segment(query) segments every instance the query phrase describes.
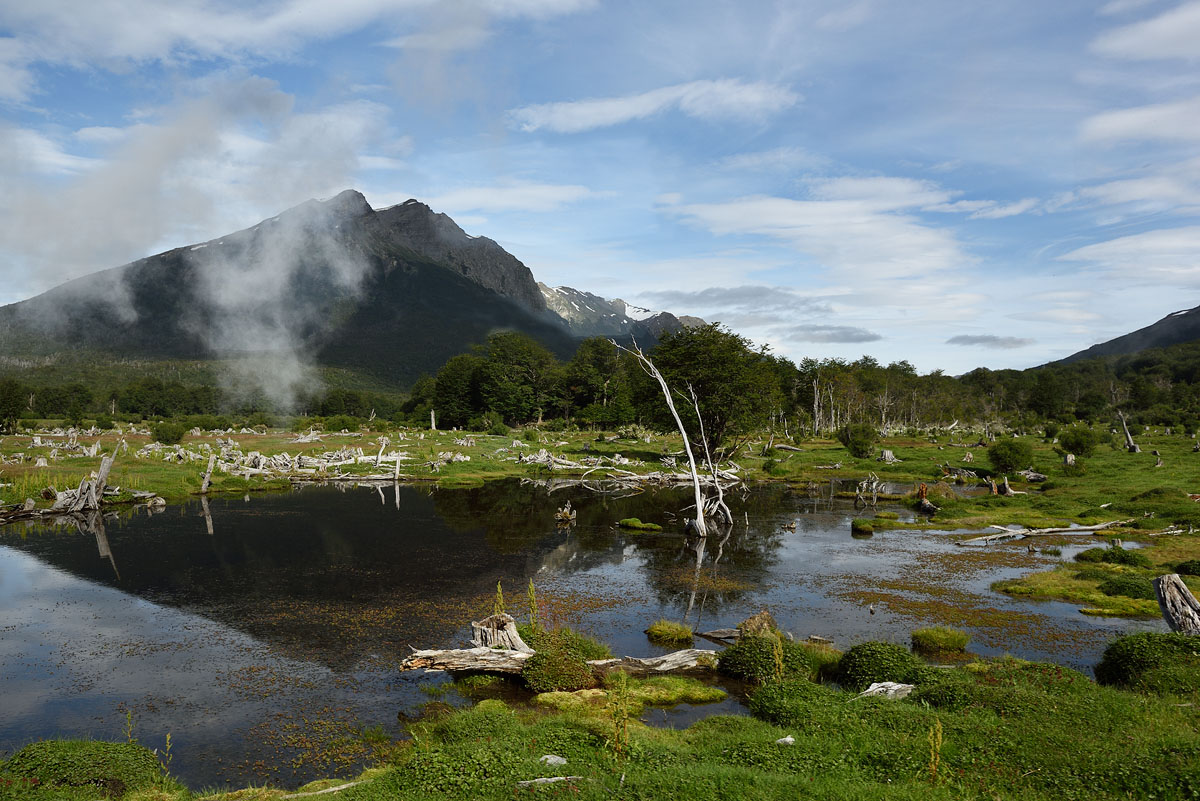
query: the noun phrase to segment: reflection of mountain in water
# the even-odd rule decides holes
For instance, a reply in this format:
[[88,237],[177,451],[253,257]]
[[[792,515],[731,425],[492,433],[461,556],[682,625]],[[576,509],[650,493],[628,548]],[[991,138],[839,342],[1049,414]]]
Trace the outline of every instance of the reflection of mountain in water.
[[[109,559],[97,556],[98,537],[83,536],[72,526],[31,532],[21,539],[5,535],[1,541],[73,574],[164,605],[188,609],[246,632],[298,658],[315,659],[332,666],[349,666],[371,653],[398,653],[408,642],[418,646],[449,642],[471,616],[486,611],[498,580],[516,592],[541,570],[562,576],[638,556],[658,597],[682,610],[693,599],[696,549],[663,514],[686,505],[680,493],[664,491],[617,499],[574,488],[549,495],[544,488],[505,480],[470,489],[384,488],[382,499],[371,489],[310,488],[286,495],[257,496],[251,503],[230,499],[210,500],[213,535],[208,534],[199,504],[194,503],[151,516],[141,513],[106,524]],[[725,542],[712,541],[702,556],[701,576],[709,607],[734,599],[766,575],[776,538],[745,533],[739,525]],[[756,517],[786,500],[779,491],[753,494],[734,505]],[[628,535],[614,528],[615,520],[633,516],[666,524],[663,534]],[[552,513],[569,497],[580,515],[570,531],[555,528]],[[713,579],[735,574],[737,585],[716,586]]]

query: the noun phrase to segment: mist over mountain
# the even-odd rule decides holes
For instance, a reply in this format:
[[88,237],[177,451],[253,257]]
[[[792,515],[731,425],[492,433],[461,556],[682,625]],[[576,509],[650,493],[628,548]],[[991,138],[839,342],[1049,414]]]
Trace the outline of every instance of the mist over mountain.
[[450,218],[415,200],[375,211],[357,191],[348,190],[327,201],[309,201],[242,231],[169,251],[68,282],[31,299],[0,307],[0,350],[9,356],[41,356],[70,351],[133,359],[239,359],[249,367],[228,382],[253,384],[279,400],[314,382],[313,367],[342,367],[364,373],[388,385],[403,387],[500,330],[520,331],[534,338],[563,359],[571,356],[581,336],[635,337],[645,345],[684,324],[670,313],[644,310],[573,289],[540,287],[527,267],[490,238],[469,235]]

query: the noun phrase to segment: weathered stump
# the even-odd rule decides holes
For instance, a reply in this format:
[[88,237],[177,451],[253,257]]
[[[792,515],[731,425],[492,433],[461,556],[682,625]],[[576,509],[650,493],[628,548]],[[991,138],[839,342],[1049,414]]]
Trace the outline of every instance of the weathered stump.
[[486,618],[481,621],[471,623],[472,633],[472,643],[479,647],[488,648],[496,648],[533,654],[533,650],[522,639],[516,628],[515,620],[509,614],[501,613]]
[[1154,579],[1153,583],[1160,609],[1164,619],[1173,631],[1191,635],[1200,635],[1200,603],[1192,594],[1178,574],[1167,574]]

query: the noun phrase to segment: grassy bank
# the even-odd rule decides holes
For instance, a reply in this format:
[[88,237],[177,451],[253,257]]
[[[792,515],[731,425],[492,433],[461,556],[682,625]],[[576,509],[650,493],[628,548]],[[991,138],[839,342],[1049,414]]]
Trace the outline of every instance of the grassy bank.
[[[292,791],[250,787],[231,792],[192,791],[177,784],[145,752],[139,755],[126,748],[99,761],[78,744],[65,743],[0,764],[0,799],[89,801],[103,795],[128,801],[267,801],[339,787],[344,789],[314,797],[353,801],[444,798],[502,799],[524,794],[608,798],[1018,799],[1183,799],[1200,797],[1200,710],[1195,681],[1175,695],[1139,694],[1096,684],[1085,676],[1057,666],[1004,659],[936,670],[913,663],[914,693],[904,700],[857,698],[856,694],[790,674],[754,689],[748,702],[754,717],[714,716],[683,730],[650,728],[636,721],[637,708],[625,702],[650,683],[631,681],[620,698],[617,689],[586,691],[573,700],[562,692],[550,703],[514,708],[492,699],[458,712],[436,703],[428,718],[410,727],[411,738],[380,749],[380,763],[356,778],[323,780]],[[641,696],[671,703],[679,688],[647,686]],[[559,776],[576,778],[531,789],[519,788],[518,782]],[[546,755],[564,758],[566,764],[547,764]]]

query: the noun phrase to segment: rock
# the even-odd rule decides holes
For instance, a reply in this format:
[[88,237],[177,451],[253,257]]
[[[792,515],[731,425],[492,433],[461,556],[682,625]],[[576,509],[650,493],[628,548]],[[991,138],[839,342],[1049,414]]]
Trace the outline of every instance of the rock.
[[539,762],[546,765],[551,765],[558,766],[567,764],[567,760],[563,757],[551,754],[540,756]]
[[901,699],[906,697],[915,689],[915,685],[892,682],[877,682],[872,684],[855,698],[874,697],[879,696],[891,699]]
[[788,735],[775,741],[776,744],[785,745],[794,745],[795,739],[792,735]]

